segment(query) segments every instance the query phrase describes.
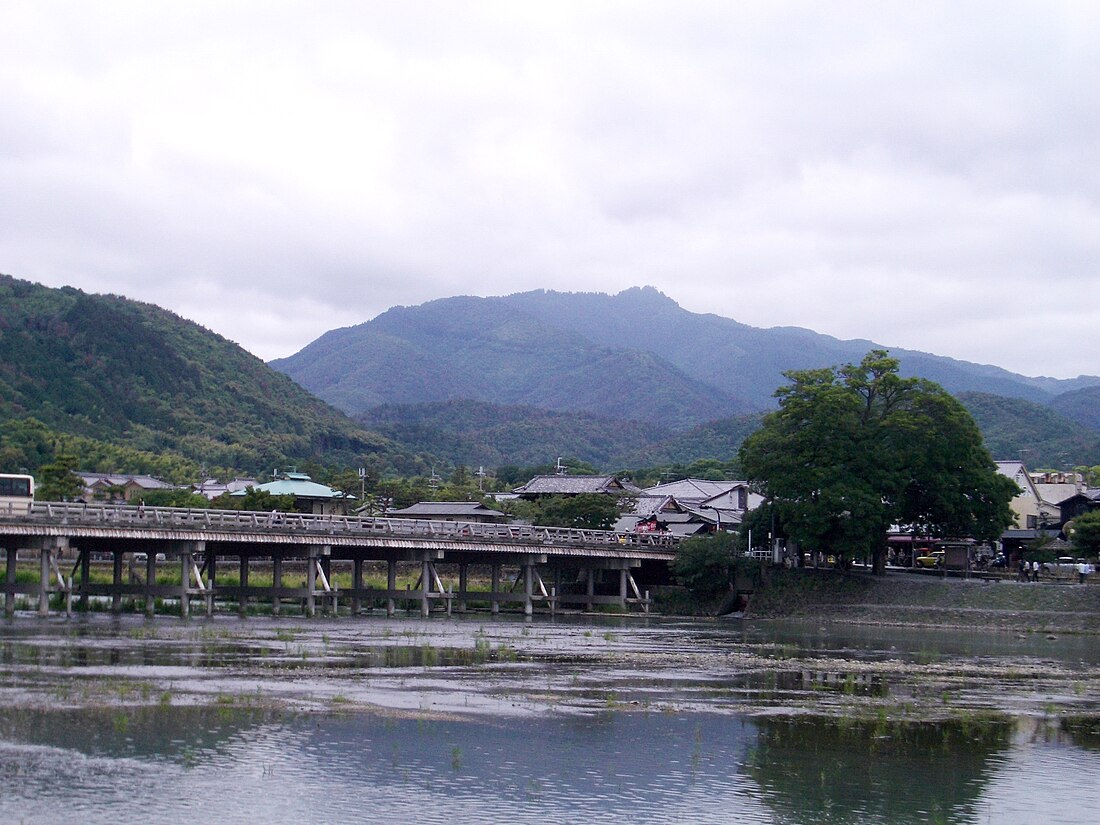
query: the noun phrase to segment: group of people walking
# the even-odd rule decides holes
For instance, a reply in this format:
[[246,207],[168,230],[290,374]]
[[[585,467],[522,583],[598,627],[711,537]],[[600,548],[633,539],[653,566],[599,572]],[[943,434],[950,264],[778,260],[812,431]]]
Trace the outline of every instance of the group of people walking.
[[[1039,582],[1043,564],[1038,561],[1028,561],[1021,558],[1018,567],[1018,581],[1027,582]],[[1095,571],[1093,565],[1082,560],[1078,560],[1073,566],[1073,570],[1077,575],[1080,584],[1085,584],[1089,575]]]
[[1021,557],[1018,570],[1018,581],[1026,582],[1031,581],[1038,582],[1040,577],[1041,565],[1039,561],[1033,561],[1029,562]]

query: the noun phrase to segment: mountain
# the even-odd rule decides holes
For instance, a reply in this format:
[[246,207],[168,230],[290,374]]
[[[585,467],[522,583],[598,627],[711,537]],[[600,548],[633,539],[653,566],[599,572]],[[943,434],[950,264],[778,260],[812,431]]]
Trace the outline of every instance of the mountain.
[[1071,420],[1093,430],[1100,431],[1100,387],[1092,386],[1066,391],[1052,399],[1048,404],[1051,408]]
[[1065,469],[1072,465],[1100,465],[1100,432],[1070,419],[1051,407],[1023,400],[975,392],[959,393],[958,398],[971,414],[982,431],[985,444],[995,459],[1002,460],[1022,459],[1029,468]]
[[[707,421],[769,409],[784,371],[858,362],[868,350],[882,346],[866,340],[845,341],[796,327],[760,329],[714,315],[688,312],[652,287],[629,289],[616,295],[535,291],[494,298],[455,297],[390,310],[361,325],[330,331],[291,357],[270,364],[337,407],[354,414],[381,403],[413,404],[465,398],[503,405],[521,405],[636,420],[684,430]],[[1083,377],[1070,381],[1020,376],[1003,369],[914,351],[893,349],[904,375],[917,375],[938,382],[951,392],[977,391],[1043,403],[1062,393],[1100,385],[1100,377]]]
[[[295,355],[270,363],[312,392],[352,415],[382,403],[415,404],[467,398],[507,406],[534,406],[553,411],[579,412],[679,427],[744,411],[745,405],[736,398],[670,364],[658,352],[637,347],[630,339],[614,345],[595,341],[581,333],[539,319],[513,306],[508,298],[460,297],[433,301],[414,308],[394,307],[366,324],[329,332]],[[637,319],[631,339],[644,332],[643,319]]]
[[258,472],[298,462],[361,462],[372,458],[389,464],[407,459],[394,444],[366,430],[232,342],[156,306],[114,296],[88,294],[70,287],[55,290],[0,274],[0,419],[10,440],[18,429],[13,422],[34,418],[53,432],[156,454],[171,451],[206,467]]
[[618,468],[626,453],[644,453],[649,446],[669,438],[672,432],[657,425],[599,417],[590,414],[552,411],[529,406],[506,406],[466,400],[453,400],[412,405],[385,405],[374,407],[356,418],[359,422],[413,451],[431,454],[457,465],[495,467],[507,464],[530,466],[553,463],[558,455],[576,459],[600,468]]

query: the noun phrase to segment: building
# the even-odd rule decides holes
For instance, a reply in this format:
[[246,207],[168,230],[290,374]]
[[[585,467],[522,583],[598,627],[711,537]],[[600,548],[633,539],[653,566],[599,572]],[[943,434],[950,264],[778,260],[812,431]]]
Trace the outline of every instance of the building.
[[[293,495],[295,511],[308,514],[327,515],[343,512],[347,501],[355,499],[327,486],[312,481],[309,475],[299,473],[289,472],[280,474],[274,481],[249,487],[276,496]],[[231,493],[232,497],[244,497],[247,493],[247,489]]]
[[210,500],[218,498],[221,494],[242,492],[251,487],[259,486],[259,481],[254,478],[242,478],[238,477],[228,482],[222,482],[216,479],[210,478],[191,486],[192,491]]
[[505,523],[511,519],[506,513],[487,507],[480,502],[429,501],[418,503],[403,509],[386,512],[386,518],[401,518],[456,522],[493,523]]
[[1057,524],[1060,517],[1059,508],[1044,500],[1038,488],[1022,462],[1018,461],[997,461],[996,465],[999,473],[1013,480],[1021,490],[1011,501],[1010,506],[1015,516],[1015,530],[1038,530],[1047,526]]
[[637,487],[623,483],[615,475],[600,476],[549,475],[539,475],[512,491],[520,498],[534,500],[545,496],[558,495],[606,494],[613,495],[635,495],[641,492]]
[[174,486],[160,479],[147,475],[112,474],[77,471],[76,475],[81,478],[84,484],[84,498],[89,501],[128,502],[150,491],[175,489]]
[[737,529],[747,512],[759,506],[765,500],[759,494],[752,492],[745,481],[718,481],[689,478],[645,488],[641,493],[647,496],[671,496],[678,504],[695,513],[701,520],[714,522],[716,529]]

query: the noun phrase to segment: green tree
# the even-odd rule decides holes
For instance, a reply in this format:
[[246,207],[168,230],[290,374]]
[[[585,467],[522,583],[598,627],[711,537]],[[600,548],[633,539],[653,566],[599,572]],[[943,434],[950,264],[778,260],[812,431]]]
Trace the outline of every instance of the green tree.
[[611,495],[590,493],[571,496],[549,496],[539,499],[536,506],[530,516],[534,523],[542,526],[590,529],[609,529],[621,515],[623,498]]
[[211,504],[215,509],[229,509],[264,512],[274,511],[285,512],[295,512],[295,499],[293,495],[276,495],[254,487],[249,487],[243,496],[236,496],[226,493],[216,498]]
[[211,507],[211,502],[204,496],[185,488],[167,489],[152,490],[141,493],[132,503],[141,504],[152,507],[170,507],[198,509]]
[[703,599],[713,598],[730,589],[736,567],[737,535],[725,531],[704,536],[693,537],[682,542],[677,549],[677,556],[672,565],[672,572],[677,582],[684,586],[696,596]]
[[791,384],[776,391],[780,409],[766,416],[762,428],[747,438],[741,450],[741,461],[748,479],[772,502],[781,530],[803,546],[834,554],[845,564],[857,556],[872,556],[876,573],[884,572],[887,531],[893,523],[933,535],[996,538],[1012,520],[1008,504],[1017,491],[1013,483],[999,474],[969,413],[940,386],[922,379],[898,377],[898,362],[882,350],[873,350],[857,365],[785,373]]
[[1077,517],[1072,520],[1071,540],[1079,553],[1095,558],[1100,552],[1100,510],[1093,510]]
[[53,461],[40,467],[36,484],[35,497],[40,500],[51,501],[66,501],[79,498],[84,491],[84,481],[73,472],[77,458],[60,447],[55,453]]

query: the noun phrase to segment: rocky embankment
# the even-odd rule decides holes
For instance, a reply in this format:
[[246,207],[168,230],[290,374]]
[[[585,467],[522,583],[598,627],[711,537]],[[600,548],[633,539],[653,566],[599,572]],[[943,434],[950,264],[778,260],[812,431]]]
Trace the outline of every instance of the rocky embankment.
[[981,627],[1023,631],[1100,633],[1100,581],[1084,585],[1048,582],[1026,583],[1005,580],[947,579],[898,572],[879,577],[861,573],[844,573],[828,570],[798,570],[773,572],[751,597],[745,616],[755,618],[802,617],[827,617],[832,621],[849,621],[855,623],[950,627]]

